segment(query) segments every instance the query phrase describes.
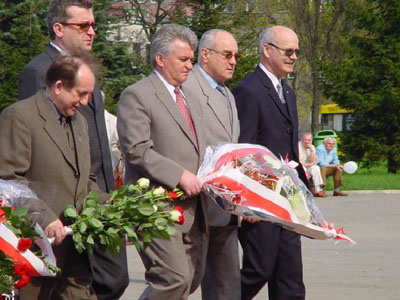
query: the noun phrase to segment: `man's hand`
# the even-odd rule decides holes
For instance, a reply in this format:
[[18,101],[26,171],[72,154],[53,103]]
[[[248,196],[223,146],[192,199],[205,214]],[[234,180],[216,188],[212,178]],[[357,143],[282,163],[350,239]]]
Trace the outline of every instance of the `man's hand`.
[[340,171],[344,170],[343,169],[343,166],[339,164],[339,165],[334,166]]
[[254,217],[247,217],[241,216],[240,218],[245,221],[251,223],[256,223],[262,220],[259,219]]
[[63,225],[59,218],[48,225],[44,230],[44,232],[48,238],[52,238],[54,237],[55,239],[53,244],[56,245],[60,244],[64,239],[66,237],[66,233]]
[[200,181],[196,175],[186,170],[185,169],[179,181],[180,186],[183,190],[189,197],[194,196],[200,193],[202,186],[202,185]]

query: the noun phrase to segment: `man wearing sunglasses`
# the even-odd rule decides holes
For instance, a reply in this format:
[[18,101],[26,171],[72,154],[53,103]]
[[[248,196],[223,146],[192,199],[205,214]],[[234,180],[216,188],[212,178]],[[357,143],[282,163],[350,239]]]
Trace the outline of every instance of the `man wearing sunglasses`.
[[[61,55],[79,55],[92,50],[96,27],[93,12],[93,0],[53,0],[50,4],[47,15],[47,20],[51,41],[45,51],[31,60],[20,75],[18,88],[20,100],[28,98],[45,86],[45,75],[48,68],[54,59]],[[88,123],[92,172],[97,178],[97,184],[103,192],[110,192],[115,188],[114,183],[111,159],[104,116],[104,106],[97,80],[88,105],[84,107],[80,106],[79,111],[84,115]],[[94,273],[93,286],[98,299],[118,299],[123,293],[129,283],[129,279],[127,267],[126,249],[123,245],[118,256],[114,256],[95,247],[91,261]]]
[[[241,82],[233,92],[237,106],[241,129],[239,141],[243,142],[263,145],[270,149],[276,156],[299,162],[298,143],[298,120],[295,94],[282,78],[293,71],[294,66],[299,54],[298,38],[294,31],[281,25],[265,29],[260,38],[260,62],[255,71]],[[263,221],[258,222],[252,218],[243,222],[239,232],[239,237],[243,250],[243,263],[241,275],[242,300],[252,299],[267,282],[268,285],[269,300],[305,300],[305,290],[302,271],[301,242],[299,235],[274,224]],[[297,168],[299,176],[307,186],[307,180],[303,169],[300,164]]]
[[[202,119],[207,145],[216,145],[223,142],[237,143],[239,135],[239,122],[234,97],[224,83],[232,78],[239,56],[237,42],[229,32],[218,29],[212,29],[203,34],[198,47],[198,63],[193,68],[187,80],[183,85],[183,92],[189,97],[202,105],[203,115]],[[206,260],[206,269],[204,278],[201,285],[202,291],[202,300],[217,300],[221,299],[240,300],[240,272],[237,237],[238,222],[237,217],[223,211],[210,199],[206,199],[206,210],[205,215],[207,219],[208,229],[207,243],[205,243],[204,259]]]

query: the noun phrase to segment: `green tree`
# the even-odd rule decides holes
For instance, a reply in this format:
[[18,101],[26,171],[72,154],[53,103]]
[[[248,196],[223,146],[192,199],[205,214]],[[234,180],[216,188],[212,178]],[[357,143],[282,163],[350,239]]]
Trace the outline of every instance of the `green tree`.
[[341,147],[352,157],[361,161],[369,167],[382,159],[387,159],[388,165],[388,172],[396,173],[400,166],[400,72],[400,2],[395,0],[360,0],[346,7],[346,17],[354,28],[351,36],[344,40],[340,50],[347,55],[325,66],[324,74],[325,78],[324,83],[325,93],[343,107],[355,110],[354,116],[355,120],[351,132],[343,135],[343,142]]
[[[301,50],[300,65],[296,72],[309,78],[308,82],[302,81],[303,85],[299,86],[299,94],[311,100],[307,108],[311,106],[311,129],[314,133],[320,129],[319,118],[319,110],[323,100],[322,95],[322,90],[320,85],[321,71],[321,64],[330,58],[332,54],[337,52],[335,45],[338,38],[343,31],[344,5],[352,0],[332,0],[328,1],[318,0],[313,1],[305,0],[289,0],[285,2],[289,15],[289,19],[299,37],[300,46]],[[296,84],[293,88],[297,89]]]
[[19,75],[23,68],[30,60],[35,55],[42,52],[48,39],[47,34],[46,18],[45,18],[48,0],[16,0],[12,1],[1,1],[0,4],[0,111],[17,100],[17,91]]

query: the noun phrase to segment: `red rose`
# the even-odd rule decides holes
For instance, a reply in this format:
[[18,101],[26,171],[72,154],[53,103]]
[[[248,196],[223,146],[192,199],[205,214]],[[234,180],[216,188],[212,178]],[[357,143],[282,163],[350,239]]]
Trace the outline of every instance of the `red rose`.
[[184,218],[183,208],[180,206],[176,206],[175,209],[176,210],[180,212],[181,214],[181,216],[179,218],[176,222],[177,224],[181,225],[183,224],[185,219]]
[[7,221],[6,217],[6,213],[1,207],[0,210],[0,224],[1,224]]
[[16,290],[17,289],[21,289],[22,288],[31,281],[31,278],[30,277],[26,275],[22,275],[20,279],[19,279],[15,285]]
[[18,242],[18,243],[17,247],[19,251],[23,252],[29,249],[32,245],[32,240],[27,238],[21,238]]
[[174,200],[178,198],[178,194],[175,192],[171,191],[170,193],[169,191],[169,195],[172,200]]
[[28,274],[28,270],[25,264],[23,263],[17,263],[19,264],[14,265],[14,273],[17,275],[26,275]]

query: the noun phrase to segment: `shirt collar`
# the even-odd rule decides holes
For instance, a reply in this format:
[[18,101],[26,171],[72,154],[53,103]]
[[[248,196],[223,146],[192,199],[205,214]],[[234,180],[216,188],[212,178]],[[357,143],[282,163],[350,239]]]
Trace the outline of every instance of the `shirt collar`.
[[281,81],[261,63],[259,63],[259,66],[269,78],[271,80],[274,87],[277,91],[277,86],[279,83],[282,87]]
[[51,40],[50,45],[53,47],[63,55],[65,56],[69,56],[69,53],[65,51],[65,50],[61,48],[53,42]]
[[[166,80],[162,74],[156,70],[154,69],[155,74],[157,75],[165,86],[175,102],[176,102],[176,95],[174,91],[176,87],[172,85],[168,82]],[[177,87],[180,89],[184,99],[185,99],[184,93],[183,92],[180,86]]]
[[200,64],[196,64],[195,68],[196,66],[201,72],[205,78],[209,83],[213,89],[217,89],[216,88],[218,85],[218,83],[206,72]]

